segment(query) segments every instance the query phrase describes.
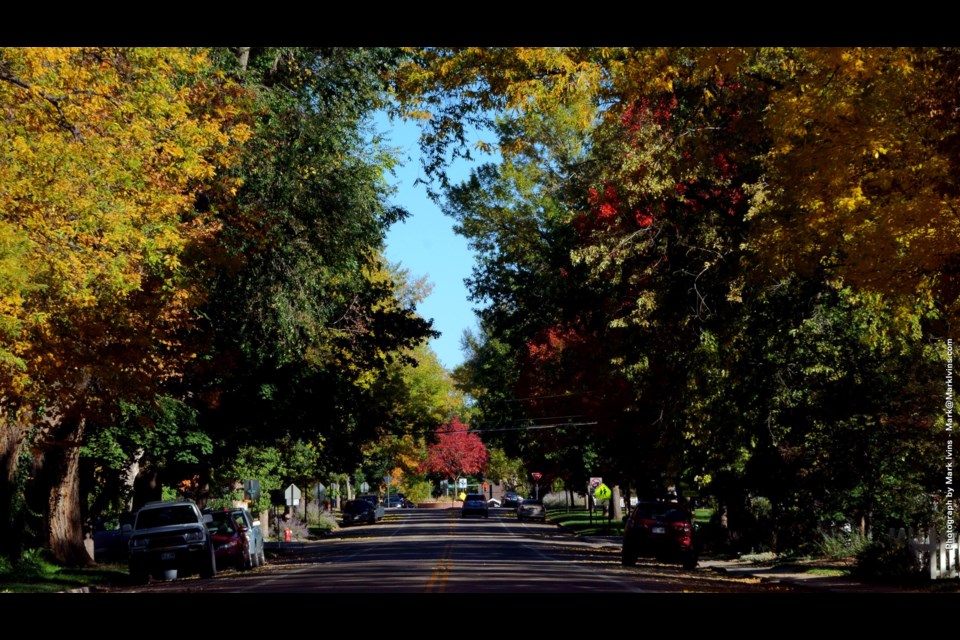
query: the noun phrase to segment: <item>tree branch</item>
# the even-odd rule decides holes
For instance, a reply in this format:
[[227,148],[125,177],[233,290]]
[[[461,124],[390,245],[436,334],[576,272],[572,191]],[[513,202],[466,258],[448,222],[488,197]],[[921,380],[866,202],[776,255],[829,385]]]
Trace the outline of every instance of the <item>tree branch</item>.
[[[78,129],[69,123],[62,109],[61,104],[63,98],[58,98],[41,92],[40,97],[53,106],[57,113],[57,125],[70,133],[79,141],[83,142],[83,138]],[[0,71],[0,80],[6,81],[28,91],[33,91],[33,87],[19,79],[4,72]]]

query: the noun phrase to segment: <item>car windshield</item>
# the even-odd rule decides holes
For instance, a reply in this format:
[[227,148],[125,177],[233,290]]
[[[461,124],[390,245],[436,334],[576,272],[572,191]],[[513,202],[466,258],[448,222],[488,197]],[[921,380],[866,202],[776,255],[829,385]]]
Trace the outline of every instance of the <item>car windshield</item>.
[[219,535],[230,535],[236,532],[237,528],[234,520],[229,514],[223,513],[219,513],[217,514],[212,514],[213,520],[208,523],[208,529],[213,533]]
[[649,504],[642,504],[637,507],[637,518],[649,520],[661,520],[671,522],[679,522],[685,520],[687,517],[686,513],[674,504],[668,503],[651,503]]
[[346,503],[343,508],[343,512],[354,514],[365,512],[371,508],[370,503],[363,500],[359,500]]
[[182,506],[171,506],[163,508],[151,509],[142,510],[137,516],[135,528],[139,530],[165,526],[185,524],[197,524],[197,517],[192,507],[188,505]]

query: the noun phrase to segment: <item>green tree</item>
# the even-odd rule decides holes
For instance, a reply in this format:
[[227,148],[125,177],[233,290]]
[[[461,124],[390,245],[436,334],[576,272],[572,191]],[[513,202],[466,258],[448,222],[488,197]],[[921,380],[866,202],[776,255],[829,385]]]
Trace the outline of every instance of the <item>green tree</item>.
[[235,195],[211,193],[210,200],[224,224],[222,258],[210,276],[213,292],[203,310],[209,347],[186,386],[202,400],[200,424],[217,440],[216,465],[225,464],[241,445],[275,446],[279,442],[303,442],[322,449],[315,475],[356,468],[361,462],[361,448],[395,426],[394,408],[377,394],[387,387],[391,364],[411,360],[407,352],[432,334],[429,323],[415,314],[406,286],[391,275],[380,254],[386,229],[407,213],[386,204],[390,191],[384,176],[395,161],[369,129],[369,116],[381,104],[384,88],[378,74],[392,63],[394,52],[378,49],[252,49],[238,56],[233,51],[218,51],[224,68],[258,90],[260,117],[237,174],[243,181]]

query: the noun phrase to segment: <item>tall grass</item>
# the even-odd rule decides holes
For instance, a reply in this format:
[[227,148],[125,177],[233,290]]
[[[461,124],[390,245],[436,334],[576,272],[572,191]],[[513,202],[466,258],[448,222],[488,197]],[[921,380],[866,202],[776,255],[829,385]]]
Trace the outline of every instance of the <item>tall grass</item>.
[[851,531],[838,530],[821,532],[821,537],[816,546],[818,552],[822,555],[832,559],[842,559],[854,557],[862,551],[870,542],[870,538],[855,529]]

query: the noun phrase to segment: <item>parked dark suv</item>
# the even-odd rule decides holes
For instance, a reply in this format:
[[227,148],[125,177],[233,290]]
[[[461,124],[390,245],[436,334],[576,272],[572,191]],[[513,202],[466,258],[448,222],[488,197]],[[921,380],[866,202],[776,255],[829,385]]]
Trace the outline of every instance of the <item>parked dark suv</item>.
[[194,502],[185,500],[148,503],[139,509],[129,533],[128,560],[130,575],[135,582],[146,582],[151,575],[157,578],[181,577],[191,574],[198,574],[205,579],[216,576],[216,561],[213,541],[207,527],[205,517]]
[[376,524],[378,520],[376,507],[370,501],[358,499],[346,501],[342,507],[342,525],[347,526],[355,524]]
[[369,502],[374,507],[375,521],[378,522],[385,517],[385,508],[383,504],[380,500],[379,496],[370,494],[356,496],[357,499]]
[[651,500],[647,499],[639,501],[625,522],[621,556],[623,566],[634,566],[639,557],[654,557],[660,560],[680,563],[686,568],[691,569],[697,567],[698,557],[694,537],[694,528],[691,513],[674,499]]

